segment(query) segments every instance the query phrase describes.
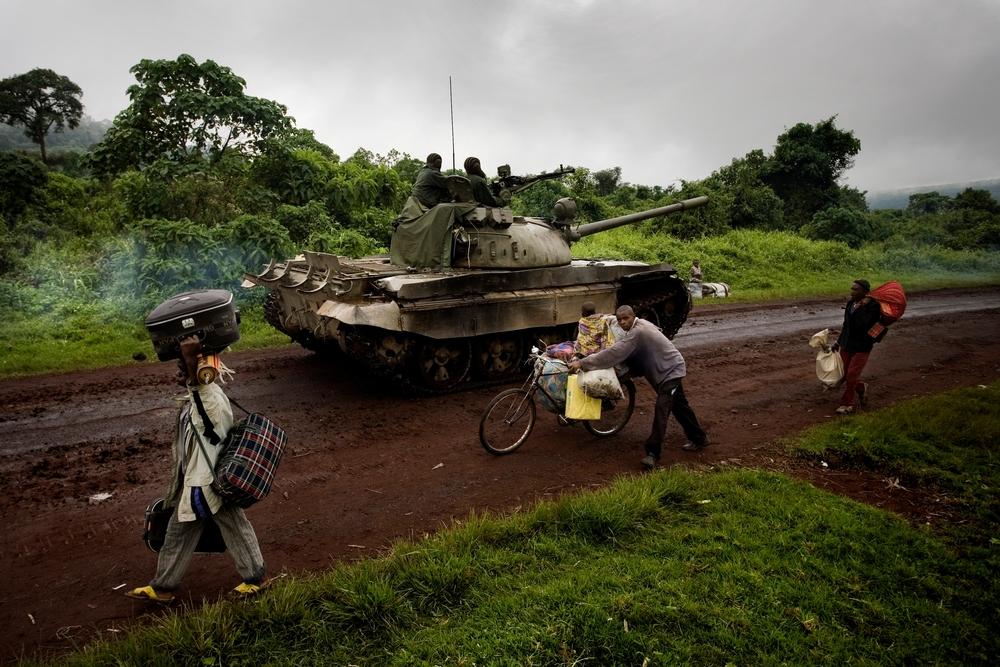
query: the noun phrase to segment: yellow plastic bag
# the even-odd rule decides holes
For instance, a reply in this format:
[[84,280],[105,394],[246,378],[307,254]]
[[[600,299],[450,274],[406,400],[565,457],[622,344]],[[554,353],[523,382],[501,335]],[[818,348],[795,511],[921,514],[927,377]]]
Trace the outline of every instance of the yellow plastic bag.
[[586,395],[580,387],[578,374],[571,374],[568,379],[567,386],[565,418],[579,420],[598,420],[601,416],[601,400]]

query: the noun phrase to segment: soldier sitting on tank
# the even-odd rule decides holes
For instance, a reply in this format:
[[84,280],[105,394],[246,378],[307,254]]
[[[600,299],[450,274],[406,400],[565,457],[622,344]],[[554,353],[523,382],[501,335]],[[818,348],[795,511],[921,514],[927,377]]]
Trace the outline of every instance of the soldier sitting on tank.
[[430,153],[425,164],[418,173],[413,186],[411,196],[417,199],[421,205],[428,209],[440,203],[451,202],[452,198],[448,185],[447,176],[441,173],[442,157],[436,153]]
[[465,161],[463,165],[472,187],[472,193],[475,200],[480,206],[496,207],[501,205],[496,200],[491,192],[486,179],[486,175],[483,170],[479,158],[469,156]]

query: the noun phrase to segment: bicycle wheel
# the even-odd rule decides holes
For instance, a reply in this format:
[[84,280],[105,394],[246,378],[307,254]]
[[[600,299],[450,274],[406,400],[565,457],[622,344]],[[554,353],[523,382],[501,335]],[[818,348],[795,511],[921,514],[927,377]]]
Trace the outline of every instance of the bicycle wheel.
[[623,399],[602,401],[601,420],[589,420],[584,422],[585,428],[592,434],[598,437],[606,437],[616,434],[625,427],[633,414],[635,403],[635,384],[629,379],[621,380],[621,385],[625,395]]
[[508,454],[516,450],[529,436],[536,420],[536,409],[534,401],[530,394],[523,389],[512,388],[503,391],[490,401],[481,419],[479,432],[481,445],[490,453],[496,455]]

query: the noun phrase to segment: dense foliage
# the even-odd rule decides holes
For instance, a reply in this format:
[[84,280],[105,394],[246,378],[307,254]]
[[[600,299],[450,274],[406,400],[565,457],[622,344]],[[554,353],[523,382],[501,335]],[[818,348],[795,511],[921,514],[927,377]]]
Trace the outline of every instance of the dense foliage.
[[[383,156],[361,148],[345,160],[293,121],[278,102],[245,95],[246,82],[226,66],[182,55],[174,60],[143,60],[131,69],[137,82],[128,89],[130,104],[101,136],[102,125],[87,121],[88,134],[73,144],[74,152],[51,152],[47,166],[25,151],[0,150],[0,307],[11,322],[49,320],[54,336],[79,317],[138,322],[147,309],[172,293],[205,286],[236,288],[244,271],[305,248],[356,256],[384,251],[389,245],[393,220],[403,206],[421,161],[394,150]],[[707,194],[710,203],[702,208],[586,239],[576,253],[684,263],[695,255],[704,258],[710,280],[726,280],[740,293],[762,293],[786,284],[780,274],[803,273],[839,280],[847,266],[875,277],[891,271],[928,282],[961,275],[980,281],[997,279],[996,250],[1000,249],[1000,207],[988,190],[968,189],[953,196],[930,192],[912,196],[906,209],[868,211],[863,193],[838,183],[860,149],[860,141],[830,118],[814,124],[799,123],[778,137],[773,155],[756,149],[703,179],[669,187],[624,183],[621,168],[581,169],[563,179],[544,181],[516,195],[512,206],[518,214],[546,216],[558,197],[576,198],[582,223],[666,205],[685,198]],[[75,126],[81,110],[71,105],[61,119],[66,128]],[[62,90],[78,103],[79,92],[68,82]],[[801,284],[824,290],[826,285],[806,279]],[[257,298],[237,289],[243,302]],[[820,255],[823,261],[801,262]]]

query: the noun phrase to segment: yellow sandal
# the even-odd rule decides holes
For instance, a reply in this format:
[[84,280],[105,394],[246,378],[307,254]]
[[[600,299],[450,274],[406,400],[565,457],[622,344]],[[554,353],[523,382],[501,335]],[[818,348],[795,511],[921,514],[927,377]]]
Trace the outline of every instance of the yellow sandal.
[[158,591],[151,586],[145,586],[133,589],[125,593],[127,597],[140,600],[144,600],[168,604],[174,600],[174,593],[166,591]]

